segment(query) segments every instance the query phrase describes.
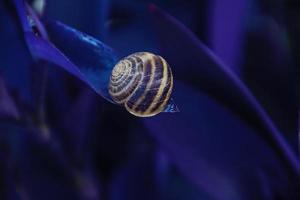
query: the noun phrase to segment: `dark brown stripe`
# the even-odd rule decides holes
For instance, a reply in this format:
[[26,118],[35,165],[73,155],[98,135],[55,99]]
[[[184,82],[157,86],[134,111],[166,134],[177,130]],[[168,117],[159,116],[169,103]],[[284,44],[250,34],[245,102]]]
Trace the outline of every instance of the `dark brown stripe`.
[[125,80],[133,77],[131,76],[129,76],[130,71],[127,72],[123,74],[125,75],[120,79],[116,80],[111,80],[111,84],[113,87],[117,87],[123,83],[125,81],[127,81]]
[[[111,79],[113,82],[116,82],[121,79],[125,76],[126,77],[128,73],[128,71],[125,72],[127,73],[119,73],[118,76],[112,76]],[[119,64],[117,65],[123,65],[124,66],[129,62],[127,61],[123,61]]]
[[128,104],[128,108],[132,109],[133,108],[135,104],[138,100],[143,94],[150,80],[150,77],[154,74],[151,74],[151,69],[152,65],[149,59],[144,62],[144,69],[143,78],[140,83],[137,90],[134,93],[130,98],[128,101],[127,106]]
[[136,111],[145,112],[153,102],[153,101],[157,94],[161,84],[162,84],[163,72],[163,61],[157,56],[154,57],[155,66],[155,70],[154,75],[155,75],[154,80],[150,88],[151,89],[147,91],[145,98],[136,109]]
[[135,89],[137,88],[140,81],[142,77],[142,75],[140,74],[136,76],[132,85],[129,89],[128,91],[124,92],[119,95],[115,96],[117,95],[111,94],[113,99],[117,101],[122,101],[128,98]]
[[[142,61],[141,59],[137,59],[137,62],[131,59],[127,59],[127,61],[131,63],[133,65],[134,71],[132,71],[132,75],[129,75],[129,78],[120,85],[114,88],[112,94],[111,94],[116,101],[122,101],[129,97],[134,90],[138,87],[138,85],[142,78],[142,74],[140,73],[138,73],[142,71],[142,64],[141,66]],[[127,85],[131,83],[132,84],[128,89],[127,91],[125,90],[118,95],[115,94],[120,91]],[[131,82],[133,78],[135,79],[133,80],[135,81]],[[137,67],[134,67],[135,66]],[[139,72],[136,72],[137,71]]]
[[125,80],[119,85],[117,85],[113,88],[115,88],[115,93],[117,93],[121,92],[123,93],[122,91],[126,92],[125,89],[125,87],[129,85],[130,83],[135,77],[131,76],[132,77],[127,77],[129,78]]
[[[114,82],[114,85],[118,85],[121,81],[122,82],[129,77],[131,73],[134,74],[136,69],[134,66],[136,65],[132,65],[136,62],[132,63],[132,62],[128,60],[124,60],[124,65],[127,65],[125,64],[130,65],[131,65],[130,70],[126,70],[125,72],[127,73],[122,73],[122,76],[121,77],[117,77]],[[126,67],[128,68],[130,66]]]
[[156,109],[160,109],[158,108],[165,103],[166,103],[168,92],[169,94],[170,89],[172,89],[173,83],[170,81],[172,81],[171,76],[172,76],[171,71],[169,67],[167,67],[168,69],[168,78],[166,86],[164,89],[164,90],[158,102],[153,102],[156,104],[155,107],[152,108],[150,112],[154,112],[158,110]]
[[[124,80],[115,82],[116,83],[112,83],[112,86],[115,86],[116,90],[115,88],[115,93],[119,92],[129,84],[139,71],[143,70],[140,68],[142,67],[138,67],[141,65],[142,61],[141,59],[138,59],[136,63],[136,61],[132,59],[128,59],[128,62],[130,62],[132,66],[132,70],[130,72],[127,77],[124,77]],[[138,68],[140,69],[137,69]]]
[[120,85],[127,79],[131,79],[134,77],[129,75],[131,74],[135,74],[136,68],[132,67],[131,70],[126,71],[126,73],[124,73],[124,75],[119,79],[111,82],[111,85],[116,87]]

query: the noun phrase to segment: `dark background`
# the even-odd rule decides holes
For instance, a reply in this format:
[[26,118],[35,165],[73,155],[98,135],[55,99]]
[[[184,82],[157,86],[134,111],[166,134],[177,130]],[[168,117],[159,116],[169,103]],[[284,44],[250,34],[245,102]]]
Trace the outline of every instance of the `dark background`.
[[[123,108],[107,102],[83,83],[59,68],[51,64],[46,65],[48,70],[44,100],[39,97],[43,80],[39,67],[43,62],[36,63],[30,54],[24,40],[14,5],[11,0],[0,0],[0,69],[1,79],[19,111],[17,119],[12,113],[1,115],[0,128],[0,187],[1,199],[100,199],[125,200],[168,199],[172,200],[229,199],[298,199],[299,177],[274,145],[272,138],[265,138],[257,122],[251,118],[247,108],[236,108],[234,103],[228,104],[210,94],[207,89],[203,91],[198,88],[214,88],[214,85],[199,85],[195,76],[189,74],[189,65],[185,66],[186,74],[181,75],[174,65],[175,94],[180,112],[173,118],[164,113],[159,117],[149,121],[132,116]],[[43,18],[57,20],[88,34],[102,41],[112,48],[120,59],[134,52],[147,51],[162,54],[164,47],[158,40],[149,9],[150,4],[154,4],[174,17],[194,33],[196,37],[211,49],[249,88],[276,126],[294,157],[299,158],[298,138],[299,126],[299,112],[300,16],[300,2],[295,0],[157,0],[150,1],[134,0],[47,0]],[[180,58],[183,54],[194,55],[195,52],[185,46],[175,46],[178,50],[172,57]],[[0,113],[7,113],[8,104],[1,103],[6,95],[0,87]],[[205,67],[205,63],[195,59],[195,63]],[[178,41],[171,39],[165,43],[174,44]]]

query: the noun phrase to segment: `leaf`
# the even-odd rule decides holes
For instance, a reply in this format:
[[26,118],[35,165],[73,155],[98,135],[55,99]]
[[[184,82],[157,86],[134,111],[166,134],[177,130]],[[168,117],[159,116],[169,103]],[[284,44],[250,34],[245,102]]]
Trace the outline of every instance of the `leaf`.
[[48,22],[47,24],[51,34],[53,40],[58,39],[63,40],[63,46],[67,46],[67,50],[62,52],[53,44],[48,39],[48,35],[43,25],[38,18],[30,8],[28,5],[25,9],[26,4],[20,0],[14,0],[22,25],[25,39],[32,55],[34,58],[48,61],[57,65],[87,84],[106,100],[113,102],[108,93],[108,83],[111,70],[115,63],[115,56],[111,49],[103,43],[94,38],[91,37],[76,30],[66,26],[58,22]]
[[30,71],[32,63],[32,59],[28,51],[26,46],[23,41],[23,35],[19,24],[16,19],[15,13],[13,11],[10,6],[10,1],[0,1],[0,11],[1,15],[0,20],[0,25],[1,29],[0,34],[0,42],[1,46],[0,51],[0,72],[2,77],[4,77],[7,85],[10,89],[14,90],[19,99],[26,104],[30,104],[32,99],[31,93],[30,82]]
[[[42,24],[28,5],[27,11],[25,8],[25,4],[21,4],[20,0],[15,0],[15,4],[17,8],[23,27],[25,38],[28,46],[33,57],[53,63],[61,67],[90,86],[93,89],[100,95],[111,103],[114,103],[108,92],[108,88],[110,76],[112,69],[116,63],[116,57],[112,49],[98,40],[73,28],[67,26],[59,22],[48,20],[45,21],[47,32]],[[169,105],[164,112],[179,112],[176,106],[171,100]],[[51,43],[48,38],[48,34],[51,41]]]
[[91,0],[87,3],[81,0],[72,0],[72,2],[57,0],[47,1],[46,9],[47,17],[61,21],[68,25],[77,29],[93,35],[97,37],[105,35],[106,31],[104,28],[105,23],[107,22],[107,18],[110,1],[108,0]]
[[38,19],[38,17],[28,4],[24,1],[26,0],[13,0],[14,2],[15,8],[16,8],[19,19],[24,33],[28,33],[29,32],[33,33],[37,36],[39,36],[46,39],[47,38],[47,34],[42,24]]
[[151,23],[149,15],[145,10],[146,6],[145,2],[136,0],[134,4],[130,3],[131,0],[118,0],[118,3],[114,3],[114,6],[111,6],[109,18],[106,23],[107,35],[105,36],[105,40],[112,48],[117,50],[117,55],[122,58],[127,56],[135,52],[148,52],[157,53],[157,44],[153,30],[151,26],[149,26]]
[[112,49],[103,43],[98,40],[79,31],[65,25],[59,22],[51,21],[47,21],[45,24],[50,37],[52,43],[63,52],[78,68],[90,86],[102,96],[108,100],[111,101],[110,95],[108,93],[108,86],[110,74],[113,67],[116,62],[116,57]]
[[158,179],[159,175],[155,166],[158,162],[154,154],[149,152],[139,156],[131,160],[124,166],[120,168],[112,179],[109,190],[110,196],[109,200],[141,200],[139,199],[148,200],[161,200],[165,199],[162,192],[162,188],[159,181],[159,178],[165,177],[167,174],[162,173]]
[[[84,76],[84,79],[88,81],[89,85],[103,97],[114,104],[108,92],[108,88],[110,75],[113,68],[116,63],[116,57],[112,49],[103,43],[79,31],[65,25],[59,22],[51,21],[47,21],[46,26],[47,30],[52,42],[70,59],[74,62]],[[179,110],[172,99],[168,103],[168,105],[164,111],[165,112],[175,113]]]
[[139,199],[148,200],[183,200],[190,199],[188,200],[204,199],[208,200],[212,199],[206,194],[196,188],[187,180],[175,171],[173,165],[170,164],[166,155],[162,152],[158,150],[153,150],[155,151],[144,152],[130,160],[116,172],[111,180],[109,189],[110,195],[110,200],[141,200]]
[[[142,120],[150,133],[158,142],[169,158],[178,168],[183,174],[196,184],[199,189],[207,192],[215,198],[224,200],[271,199],[297,199],[300,195],[298,188],[300,181],[300,167],[298,161],[291,161],[284,156],[281,152],[283,150],[274,145],[272,140],[264,140],[261,134],[241,120],[228,109],[201,92],[195,90],[184,84],[177,82],[176,86],[175,97],[181,107],[181,112],[176,115],[161,115],[154,118]],[[295,159],[295,155],[290,155]]]
[[11,134],[11,145],[15,167],[15,174],[18,186],[18,191],[23,198],[34,199],[71,199],[82,199],[83,192],[79,178],[75,166],[71,166],[65,156],[61,148],[60,144],[55,141],[52,136],[51,140],[46,140],[42,137],[42,133],[38,130],[30,131],[22,129],[21,130],[14,132],[18,134]]
[[17,198],[18,196],[16,190],[16,185],[15,187],[14,181],[12,177],[13,174],[11,169],[9,168],[12,167],[8,164],[9,162],[6,156],[2,155],[2,153],[1,151],[0,162],[1,162],[0,167],[0,198],[3,199],[19,199]]
[[[68,153],[71,160],[72,158],[76,162],[84,160],[88,160],[87,159],[89,153],[86,148],[88,144],[88,139],[91,135],[92,131],[91,130],[91,126],[94,116],[95,118],[95,112],[94,114],[96,102],[95,97],[96,95],[89,90],[85,89],[86,90],[82,90],[76,100],[68,106],[68,109],[65,114],[61,117],[60,122],[65,134],[64,135],[64,148]],[[88,116],[83,118],[81,113],[88,113]]]
[[0,119],[8,119],[6,118],[18,119],[20,116],[18,110],[14,101],[8,92],[6,87],[2,78],[0,78]]
[[86,82],[86,80],[83,75],[75,65],[62,53],[49,42],[41,38],[37,37],[32,33],[28,32],[29,33],[25,33],[25,36],[27,41],[29,45],[30,50],[34,57],[48,61],[60,66],[71,74],[83,81]]
[[[245,121],[253,127],[259,129],[261,135],[266,141],[270,140],[275,147],[283,153],[285,158],[297,166],[298,162],[290,148],[285,142],[281,134],[271,120],[264,110],[244,83],[225,65],[203,43],[197,39],[195,35],[182,24],[171,16],[165,13],[154,5],[150,5],[149,9],[150,13],[153,17],[153,24],[160,42],[162,55],[169,63],[173,71],[174,76],[174,80],[181,81],[188,84],[192,87],[209,95],[228,108],[239,115]],[[182,105],[178,104],[180,109]]]
[[269,114],[280,129],[296,150],[297,143],[298,115],[298,100],[296,92],[296,76],[294,73],[294,65],[289,46],[288,38],[283,27],[273,18],[260,16],[253,20],[253,24],[249,26],[249,31],[247,35],[247,41],[245,45],[245,52],[244,71],[243,73],[244,79],[258,99],[264,106]]
[[242,50],[245,33],[246,29],[245,25],[247,14],[249,11],[249,1],[245,0],[225,0],[221,1],[217,0],[213,0],[211,4],[210,9],[211,13],[208,19],[210,42],[215,53],[234,71],[239,74],[241,73],[242,69],[240,68],[240,64],[243,51]]

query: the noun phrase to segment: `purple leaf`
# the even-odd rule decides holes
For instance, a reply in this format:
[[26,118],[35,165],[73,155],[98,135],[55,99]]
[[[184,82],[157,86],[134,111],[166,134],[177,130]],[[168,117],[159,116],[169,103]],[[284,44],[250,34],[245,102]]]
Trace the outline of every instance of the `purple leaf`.
[[290,141],[293,146],[297,146],[296,143],[298,124],[298,102],[296,92],[296,76],[293,72],[294,70],[294,66],[289,46],[288,37],[283,27],[270,17],[264,17],[262,16],[257,18],[249,29],[247,37],[245,60],[243,76],[246,82],[253,91],[257,98],[264,106],[278,127]]
[[[192,32],[174,18],[162,11],[154,5],[150,5],[149,9],[152,16],[155,29],[160,42],[162,55],[168,60],[173,71],[174,76],[174,80],[179,80],[188,84],[192,87],[209,95],[239,115],[245,121],[253,127],[257,128],[260,132],[261,136],[267,141],[271,141],[275,148],[284,155],[283,157],[287,159],[289,163],[294,163],[291,165],[298,166],[298,161],[278,130],[264,110],[243,82],[225,65],[200,41],[196,37]],[[184,105],[178,104],[181,111],[184,110],[180,108]]]
[[32,31],[31,27],[28,21],[27,12],[26,14],[25,4],[24,0],[14,0],[15,8],[16,6],[17,13],[19,17],[20,22],[24,32],[32,32]]
[[143,121],[153,137],[158,141],[163,149],[182,173],[196,184],[199,188],[204,190],[217,199],[227,200],[246,199],[295,199],[299,198],[298,187],[300,183],[300,167],[298,161],[290,161],[281,153],[282,149],[273,144],[272,140],[263,140],[262,135],[242,121],[228,109],[219,104],[213,99],[198,91],[196,91],[185,85],[177,82],[176,86],[175,97],[182,109],[180,113],[176,115],[162,115],[149,119],[144,119]]
[[23,102],[27,104],[31,104],[32,96],[31,97],[30,78],[30,72],[32,63],[32,59],[30,55],[24,42],[23,35],[21,31],[20,23],[16,19],[16,13],[11,9],[10,5],[10,1],[0,1],[0,11],[1,15],[0,20],[1,31],[0,36],[0,43],[2,47],[0,50],[0,64],[1,62],[0,70],[1,76],[5,77],[5,81],[8,87],[15,92],[16,96]]
[[[112,49],[103,43],[96,39],[79,31],[65,25],[59,22],[51,21],[46,21],[47,29],[47,33],[45,30],[43,25],[39,20],[30,7],[25,8],[25,4],[19,0],[15,0],[15,4],[17,8],[23,27],[25,38],[28,46],[33,57],[53,63],[59,66],[81,80],[86,83],[104,98],[112,103],[114,103],[109,94],[108,89],[109,80],[112,69],[116,62],[116,57]],[[171,100],[165,112],[178,112],[176,105]],[[48,40],[48,34],[51,41]]]
[[[69,157],[74,159],[77,163],[79,159],[80,160],[86,160],[87,156],[86,155],[86,147],[88,140],[88,138],[92,135],[88,134],[91,133],[90,129],[93,117],[95,117],[94,114],[95,104],[96,106],[95,97],[96,95],[89,90],[86,89],[81,91],[78,98],[68,107],[66,114],[61,117],[61,122],[63,129],[66,134],[64,134],[65,140],[64,147],[70,155]],[[82,115],[84,113],[89,113],[89,116],[83,118]]]
[[[99,94],[107,100],[114,103],[111,98],[108,92],[108,87],[110,75],[116,61],[116,57],[110,47],[92,37],[78,31],[59,22],[47,21],[46,25],[49,36],[53,43],[49,43],[49,42],[37,37],[30,33],[26,37],[31,48],[31,51],[36,57],[50,61],[60,66],[89,85]],[[178,112],[178,109],[173,100],[171,99],[167,107],[164,112]],[[57,48],[52,44],[54,43],[57,47]]]
[[28,5],[27,7],[22,0],[15,0],[15,4],[21,21],[24,33],[25,39],[33,57],[53,63],[61,67],[68,72],[87,84],[105,99],[111,102],[112,101],[108,93],[108,83],[111,71],[112,68],[115,62],[115,56],[110,48],[103,43],[94,38],[62,24],[58,22],[51,22],[47,23],[49,29],[53,40],[64,40],[60,44],[68,47],[62,52],[52,43],[48,40],[48,35],[45,30],[43,25],[38,18],[30,8]]
[[194,200],[202,198],[208,200],[212,199],[206,194],[194,187],[194,185],[186,179],[178,174],[172,165],[169,164],[168,159],[164,153],[159,151],[155,152],[150,151],[137,156],[132,159],[118,170],[116,172],[109,185],[110,200],[141,200],[139,199],[148,200],[169,200],[173,199],[180,200]]
[[46,39],[47,38],[47,34],[42,24],[38,19],[38,17],[28,4],[26,4],[24,0],[14,0],[14,2],[21,24],[22,28],[24,33],[31,32],[35,34],[36,36],[40,36]]
[[117,0],[119,1],[112,6],[111,5],[109,18],[106,23],[107,33],[105,40],[112,48],[117,50],[116,54],[120,57],[125,57],[135,52],[139,52],[144,51],[150,52],[157,53],[157,45],[153,31],[152,27],[147,25],[151,23],[148,13],[141,11],[146,9],[145,2],[141,1],[136,1],[133,3],[129,0]]
[[249,0],[214,0],[210,2],[211,12],[208,23],[211,37],[210,42],[214,51],[226,64],[232,68],[235,72],[240,73],[241,69],[239,67],[242,49],[245,30],[245,25],[248,8]]
[[30,50],[34,57],[48,61],[60,66],[71,74],[83,81],[86,82],[86,81],[83,75],[75,65],[62,53],[52,44],[50,42],[39,37],[36,37],[33,33],[29,32],[24,34],[26,35],[25,36],[27,41],[29,45]]
[[18,199],[18,196],[16,190],[16,186],[13,177],[12,163],[8,155],[6,153],[8,152],[3,152],[3,144],[1,140],[1,146],[2,146],[0,154],[0,198],[3,199]]
[[109,5],[112,2],[108,0],[91,0],[87,3],[81,0],[64,1],[58,0],[50,0],[52,1],[47,1],[46,14],[47,17],[61,21],[70,26],[88,33],[98,37],[105,35],[106,29],[105,31],[104,26],[107,21],[107,18]]
[[40,137],[42,133],[39,131],[34,131],[20,130],[15,136],[11,138],[13,154],[13,158],[16,165],[16,177],[18,181],[18,188],[22,196],[31,199],[58,199],[62,198],[65,199],[80,199],[80,193],[78,185],[75,181],[74,170],[68,163],[58,144],[53,143],[53,140],[45,140]]
[[46,27],[52,42],[58,48],[75,64],[88,82],[90,86],[102,96],[111,102],[110,96],[108,93],[108,86],[110,74],[113,67],[116,62],[116,57],[112,49],[103,43],[98,40],[79,31],[65,25],[59,22],[51,21],[46,21]]
[[7,118],[18,119],[19,117],[19,113],[15,104],[15,103],[12,98],[8,92],[6,87],[2,78],[0,78],[0,119]]
[[[165,199],[162,192],[162,188],[158,179],[155,165],[158,161],[154,154],[148,153],[139,156],[134,159],[130,160],[129,163],[122,167],[117,172],[113,178],[110,184],[109,192],[110,198],[108,199],[115,200],[141,200],[139,199],[148,200],[161,200]],[[160,174],[160,178],[167,175],[165,174]]]

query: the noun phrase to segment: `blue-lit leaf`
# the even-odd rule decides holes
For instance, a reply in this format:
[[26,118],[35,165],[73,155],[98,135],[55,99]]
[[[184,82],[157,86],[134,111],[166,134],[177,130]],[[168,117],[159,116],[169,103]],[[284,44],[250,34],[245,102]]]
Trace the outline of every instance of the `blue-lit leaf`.
[[148,52],[158,53],[156,48],[157,44],[153,31],[152,27],[148,25],[151,21],[147,12],[143,12],[146,8],[145,3],[141,1],[136,1],[130,4],[131,0],[118,0],[117,4],[114,1],[114,6],[111,6],[110,11],[110,17],[106,23],[106,27],[109,33],[105,37],[105,41],[113,48],[117,50],[117,55],[120,57],[125,57],[135,52],[147,51]]
[[14,4],[17,11],[18,16],[24,33],[30,32],[36,34],[36,36],[40,36],[46,39],[47,38],[47,34],[42,24],[38,19],[38,17],[28,4],[23,0],[14,0]]
[[[78,31],[59,22],[51,21],[47,21],[46,26],[50,39],[53,44],[38,37],[36,37],[29,32],[26,39],[31,41],[29,42],[32,53],[39,58],[51,61],[60,66],[85,82],[86,82],[99,94],[107,100],[113,103],[113,102],[108,92],[108,87],[110,75],[116,61],[116,57],[112,49],[103,43],[92,37]],[[178,109],[173,100],[170,100],[168,106],[165,110],[165,112],[178,112]]]
[[294,73],[294,67],[293,60],[291,56],[291,50],[289,46],[289,39],[283,27],[270,17],[266,17],[260,16],[253,19],[254,23],[250,25],[245,46],[245,53],[244,70],[243,74],[245,81],[253,91],[257,98],[264,106],[278,127],[291,142],[295,148],[297,148],[298,108],[298,101],[296,91],[296,81],[297,77]]
[[170,164],[166,155],[162,152],[147,152],[133,158],[125,165],[116,171],[109,185],[110,200],[154,200],[196,200],[200,199],[211,200],[209,196],[194,186],[189,180],[178,174],[173,165]]
[[[70,26],[83,31],[97,37],[105,35],[106,29],[105,31],[104,26],[107,20],[108,11],[109,5],[112,2],[109,0],[89,0],[88,2],[80,0],[65,1],[57,0],[50,0],[52,1],[47,1],[47,5],[45,9],[46,11],[47,17],[61,21]],[[37,1],[42,1],[40,0],[34,0]]]
[[77,67],[60,51],[53,45],[50,42],[39,37],[36,37],[33,33],[29,32],[24,34],[29,45],[29,47],[31,52],[35,58],[42,59],[53,63],[60,66],[67,71],[78,78],[83,81],[86,81],[83,75]]
[[160,200],[167,199],[162,197],[164,197],[162,183],[158,180],[165,178],[167,174],[163,173],[158,174],[155,164],[158,162],[154,154],[148,153],[139,156],[132,160],[130,160],[128,164],[119,169],[113,178],[110,184],[110,200],[141,200],[139,199],[148,200]]
[[115,56],[111,49],[103,43],[94,38],[62,24],[58,22],[51,22],[47,23],[50,33],[53,38],[49,37],[51,41],[62,40],[59,46],[62,45],[67,47],[61,51],[56,47],[57,43],[53,44],[48,39],[48,35],[45,30],[43,25],[33,11],[20,0],[15,0],[15,4],[21,21],[26,41],[33,57],[53,63],[59,66],[86,83],[104,98],[111,102],[112,101],[108,93],[108,83],[112,67],[115,65]]
[[1,12],[0,21],[0,25],[1,29],[0,34],[0,42],[1,46],[0,51],[0,70],[1,76],[5,77],[5,79],[7,86],[15,91],[19,97],[20,100],[29,104],[32,99],[31,95],[30,80],[30,74],[31,66],[33,62],[31,57],[23,41],[23,36],[21,31],[21,27],[19,26],[19,22],[16,18],[15,13],[10,11],[9,2],[11,1],[0,1],[0,14]]
[[6,85],[5,87],[4,81],[1,77],[0,79],[0,119],[6,118],[10,118],[17,119],[19,118],[19,113],[15,104],[15,103],[7,90]]
[[213,0],[210,5],[211,12],[208,23],[210,32],[209,36],[210,42],[215,53],[230,67],[237,73],[239,73],[243,70],[240,67],[241,57],[243,52],[242,50],[245,32],[246,26],[246,18],[248,13],[250,1],[246,0]]
[[116,62],[116,57],[112,49],[103,43],[96,39],[72,28],[65,25],[59,22],[51,21],[47,21],[46,26],[49,36],[54,45],[62,51],[78,68],[84,77],[95,90],[104,97],[110,101],[110,97],[108,93],[108,84],[111,71],[113,67]]
[[[108,88],[109,80],[112,69],[116,62],[116,57],[112,49],[98,40],[73,28],[67,26],[59,22],[49,20],[45,20],[47,32],[35,13],[33,12],[31,8],[23,3],[19,0],[15,0],[15,4],[22,24],[26,41],[33,57],[53,63],[61,67],[87,84],[92,88],[100,95],[107,100],[114,103],[108,92]],[[178,112],[176,105],[172,102],[165,110],[165,112]]]
[[2,152],[0,152],[0,198],[3,199],[10,199],[15,200],[13,199],[18,199],[18,196],[16,190],[16,184],[15,186],[12,174],[13,176],[13,171],[11,165],[7,157],[8,156],[2,155]]
[[[87,140],[90,136],[91,130],[91,124],[95,115],[93,111],[95,111],[95,104],[96,106],[95,97],[96,95],[89,90],[86,89],[81,91],[78,98],[72,103],[71,103],[66,112],[63,116],[60,116],[61,120],[62,127],[65,133],[64,137],[65,139],[64,144],[65,142],[64,148],[70,155],[69,157],[77,162],[79,160],[86,160],[86,150]],[[82,118],[82,113],[89,113],[89,116]]]
[[[299,198],[298,188],[300,181],[300,169],[299,163],[294,154],[288,155],[270,140],[265,140],[257,130],[249,126],[241,120],[228,109],[224,107],[211,98],[200,92],[194,90],[187,86],[177,82],[176,86],[175,97],[181,107],[181,112],[176,115],[161,115],[154,118],[142,120],[152,135],[166,152],[170,159],[184,175],[194,182],[199,188],[204,190],[217,199],[227,200],[268,199],[295,199]],[[282,146],[286,145],[285,141],[281,140]]]
[[[149,6],[150,13],[153,17],[153,22],[161,47],[162,56],[164,56],[169,63],[173,71],[175,81],[180,80],[199,90],[206,93],[239,115],[241,118],[260,130],[261,134],[266,140],[270,140],[281,149],[283,149],[289,157],[291,149],[285,143],[281,143],[282,136],[259,103],[243,82],[225,65],[215,56],[213,52],[209,49],[200,41],[196,37],[192,32],[174,18],[153,5]],[[178,105],[181,111],[181,105]]]
[[14,4],[17,11],[17,12],[21,25],[24,32],[32,32],[32,30],[29,23],[27,16],[27,13],[25,8],[25,4],[24,0],[14,0]]
[[11,142],[13,151],[13,158],[16,165],[16,177],[18,181],[18,188],[23,198],[36,199],[43,199],[47,200],[54,199],[80,199],[80,191],[74,175],[74,169],[68,163],[58,144],[53,142],[53,140],[46,140],[41,137],[43,133],[39,131],[34,131],[20,130],[11,138]]

